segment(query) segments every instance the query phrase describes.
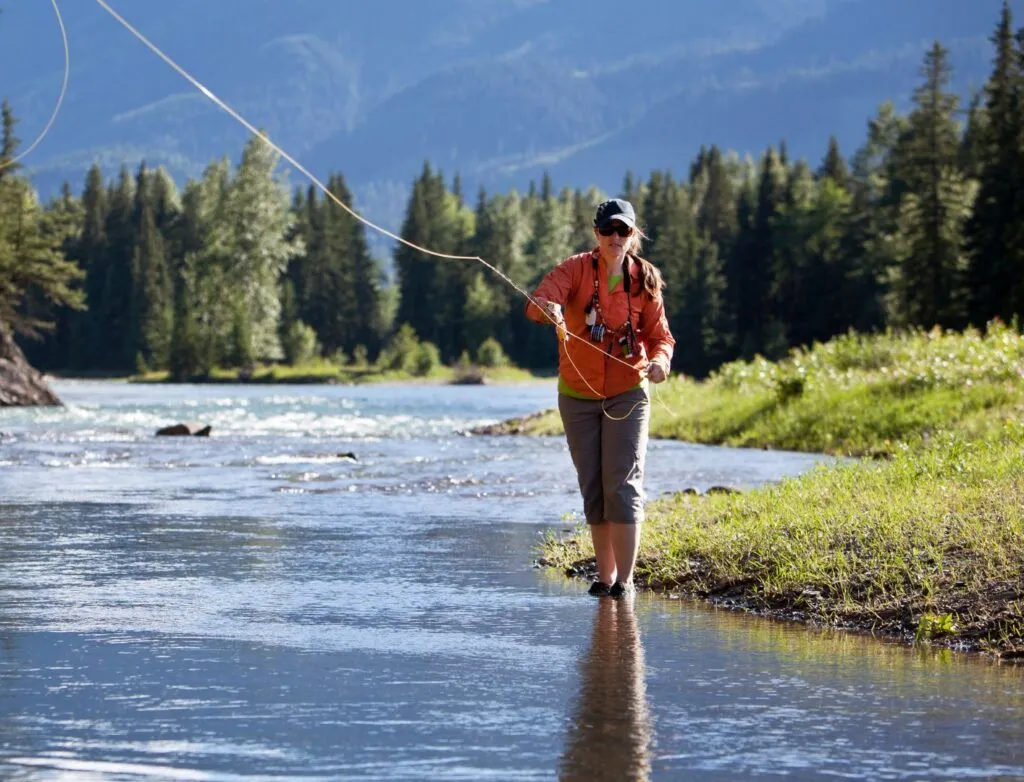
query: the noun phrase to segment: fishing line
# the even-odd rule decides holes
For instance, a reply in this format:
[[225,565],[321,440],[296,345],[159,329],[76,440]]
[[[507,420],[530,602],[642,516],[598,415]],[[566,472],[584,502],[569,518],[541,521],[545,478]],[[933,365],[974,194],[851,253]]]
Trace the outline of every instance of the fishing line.
[[[527,291],[495,266],[482,257],[444,253],[418,245],[388,230],[364,217],[347,205],[297,160],[199,81],[113,9],[105,0],[96,0],[97,4],[102,8],[144,45],[203,94],[207,98],[271,148],[306,177],[333,202],[354,218],[370,228],[404,245],[427,255],[443,259],[461,261],[476,261],[482,263],[538,308],[554,326],[559,324],[542,304]],[[605,397],[592,387],[576,366],[569,354],[567,340],[565,355],[586,385],[602,402],[602,410],[610,417],[604,407]],[[569,340],[576,340],[604,354],[604,349],[566,330]],[[631,369],[633,365],[607,353],[607,357]]]
[[62,107],[66,94],[69,80],[70,68],[70,53],[67,33],[61,13],[56,0],[50,0],[55,13],[63,42],[64,54],[64,72],[62,86],[54,109],[48,121],[39,135],[21,154],[8,161],[0,161],[0,171],[17,163],[33,151],[48,133],[53,125]]

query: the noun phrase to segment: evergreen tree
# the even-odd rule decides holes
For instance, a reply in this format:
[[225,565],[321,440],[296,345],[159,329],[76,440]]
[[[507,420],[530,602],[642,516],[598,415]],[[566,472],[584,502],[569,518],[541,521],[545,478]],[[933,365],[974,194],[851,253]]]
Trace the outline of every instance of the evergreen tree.
[[727,256],[731,252],[738,231],[737,212],[737,199],[732,175],[729,170],[726,160],[717,146],[712,146],[705,154],[703,162],[696,166],[695,174],[691,179],[697,205],[697,230],[717,245],[716,261]]
[[302,250],[287,239],[294,219],[291,213],[289,193],[274,174],[280,156],[259,137],[254,137],[247,142],[239,165],[228,191],[226,209],[230,227],[230,272],[238,287],[233,330],[236,339],[251,339],[251,346],[239,345],[235,356],[274,359],[283,357],[279,341],[280,297],[279,284],[291,257]]
[[842,320],[860,331],[869,331],[883,327],[887,318],[884,302],[897,263],[891,238],[895,234],[900,194],[905,187],[899,176],[893,159],[895,148],[906,131],[907,119],[897,114],[891,103],[884,103],[874,118],[868,122],[868,138],[854,156],[850,182],[850,203],[842,243],[842,266],[846,271],[851,292],[845,299]]
[[812,251],[812,243],[817,225],[813,218],[816,195],[815,181],[806,164],[800,163],[795,166],[787,184],[786,194],[772,224],[773,264],[769,297],[770,328],[764,348],[769,355],[775,357],[785,354],[787,347],[796,344],[806,344],[815,329],[813,318],[814,297],[823,294],[820,261]]
[[[352,223],[347,250],[347,255],[352,266],[352,290],[355,297],[355,323],[346,350],[351,356],[360,345],[372,356],[376,356],[380,349],[385,325],[382,318],[381,273],[380,267],[370,253],[366,235],[366,228],[362,223],[348,216]],[[346,203],[351,204],[351,195],[344,189]],[[340,186],[344,188],[343,179]]]
[[234,222],[230,217],[228,206],[231,185],[230,168],[225,158],[208,166],[202,179],[187,185],[183,201],[182,230],[184,253],[176,265],[174,322],[170,363],[175,376],[209,375],[213,368],[229,357],[240,281],[233,268]]
[[[40,341],[31,341],[21,346],[32,365],[47,369],[65,369],[71,365],[72,336],[73,318],[81,314],[81,309],[51,301],[42,290],[33,287],[23,306],[36,317],[54,323],[53,332]],[[74,263],[74,252],[80,240],[84,214],[81,203],[73,194],[70,184],[66,182],[61,187],[60,195],[51,201],[44,211],[41,227],[48,244],[56,248],[65,259]],[[83,306],[82,282],[85,275],[75,262],[76,273],[72,283]]]
[[638,184],[634,174],[630,169],[624,176],[622,191],[620,197],[634,204],[640,203],[643,196],[642,187]]
[[[398,323],[408,324],[416,334],[423,335],[432,329],[434,305],[430,298],[435,270],[434,259],[404,244],[399,244],[394,251],[393,262],[397,274],[400,300],[396,319]],[[426,163],[423,171],[413,185],[400,235],[409,243],[430,249],[430,244],[436,234],[436,226],[431,221],[437,216],[429,214],[426,190],[434,174]]]
[[[45,214],[28,182],[15,174],[9,166],[7,175],[0,179],[0,329],[9,334],[37,337],[54,327],[51,307],[40,307],[39,302],[47,302],[55,308],[66,306],[78,308],[82,307],[82,295],[75,285],[82,275],[76,265],[63,257],[63,246],[68,236]],[[4,125],[2,155],[4,161],[15,158],[17,142],[13,133],[15,121],[10,107],[5,104],[3,114]]]
[[738,294],[736,298],[736,317],[740,352],[744,356],[749,357],[766,349],[770,316],[769,294],[772,288],[775,250],[775,221],[783,205],[787,189],[787,179],[782,159],[772,147],[763,156],[758,179],[756,202],[748,235],[742,245],[741,254],[732,279]]
[[[470,268],[466,262],[439,258],[404,245],[395,248],[394,259],[399,278],[400,298],[397,322],[409,324],[421,340],[435,344],[445,360],[458,355],[465,346],[461,337],[463,300],[460,294],[464,291]],[[407,241],[432,251],[457,255],[467,254],[473,232],[473,214],[460,204],[457,198],[445,188],[442,174],[434,173],[429,164],[425,164],[423,171],[414,184],[401,234]]]
[[[501,272],[521,285],[527,278],[527,266],[525,250],[528,225],[519,195],[514,190],[506,195],[497,195],[487,201],[482,191],[478,201],[475,224],[476,228],[471,245],[473,253],[485,259]],[[532,356],[529,351],[533,337],[527,330],[533,326],[522,317],[523,299],[506,283],[490,272],[482,279],[491,292],[490,303],[492,309],[489,318],[477,310],[470,310],[468,322],[471,328],[483,318],[493,324],[493,333],[515,362],[522,365],[550,365],[551,354],[542,357]],[[479,307],[476,299],[473,307]]]
[[572,192],[571,209],[571,233],[569,243],[571,253],[587,252],[595,246],[595,239],[593,233],[593,219],[598,205],[604,200],[604,196],[594,188],[589,188],[585,193],[578,189]]
[[838,140],[833,134],[829,141],[829,146],[818,172],[818,179],[830,179],[840,188],[847,188],[849,184],[850,174],[848,165],[840,152]]
[[894,241],[900,264],[891,305],[898,322],[929,327],[936,325],[955,327],[963,324],[962,277],[966,263],[963,254],[963,227],[974,195],[959,170],[959,129],[955,117],[958,105],[958,96],[947,91],[950,75],[946,50],[936,42],[926,56],[922,71],[924,82],[914,93],[915,109],[909,117],[909,126],[896,152],[899,169],[903,172],[906,188],[900,202],[899,217]]
[[969,128],[975,137],[980,136],[976,154],[979,183],[978,197],[966,229],[969,258],[968,283],[970,292],[969,315],[972,322],[980,326],[993,317],[998,317],[1007,322],[1024,311],[1020,288],[1024,273],[1024,249],[1021,245],[1024,213],[1024,185],[1019,178],[1024,171],[1024,149],[1022,145],[1022,114],[1021,107],[1022,80],[1021,63],[1014,46],[1012,14],[1008,3],[1004,3],[1000,20],[992,39],[996,50],[993,71],[985,87],[985,125],[983,129]]
[[191,181],[186,185],[172,249],[170,264],[172,275],[171,289],[173,298],[172,325],[168,351],[168,365],[172,379],[179,382],[187,380],[200,374],[203,368],[199,323],[194,308],[198,292],[193,286],[196,277],[189,272],[195,268],[195,259],[201,254],[204,231],[203,218],[202,188],[199,182]]
[[20,163],[15,162],[17,148],[21,140],[16,136],[15,129],[18,121],[8,101],[4,100],[0,109],[0,118],[2,118],[2,135],[0,135],[0,181],[7,177],[15,176],[21,167]]
[[[314,327],[326,353],[331,354],[339,350],[351,351],[359,340],[361,313],[355,283],[357,259],[351,255],[355,245],[354,234],[361,225],[348,213],[332,201],[325,199],[319,226],[321,232],[318,244],[320,277],[317,294],[322,306],[320,327]],[[346,205],[351,204],[351,195],[340,175],[332,175],[328,182],[329,191]]]
[[140,178],[139,198],[138,239],[133,258],[132,273],[132,331],[137,365],[141,363],[152,370],[168,367],[173,319],[173,289],[163,237],[158,228],[153,204],[148,193],[148,182]]
[[751,298],[751,289],[747,275],[754,254],[753,229],[757,200],[757,177],[752,175],[741,183],[737,200],[737,237],[731,252],[725,259],[726,283],[726,310],[731,314],[734,326],[730,359],[738,357],[754,346],[743,346],[748,330],[747,323],[750,317],[740,318],[740,310],[747,305]]
[[969,103],[965,128],[960,146],[960,168],[966,178],[978,180],[982,177],[982,169],[987,130],[987,116],[984,107],[981,102],[981,92],[974,92]]
[[188,285],[188,277],[184,274],[177,274],[174,281],[174,301],[172,330],[169,348],[168,364],[172,380],[179,382],[185,381],[200,373],[203,366],[200,354],[200,341],[195,317],[192,305],[192,293]]
[[106,233],[107,211],[107,196],[102,173],[98,165],[94,164],[88,172],[82,197],[83,218],[81,236],[70,254],[85,273],[84,289],[88,312],[73,312],[70,317],[70,368],[80,370],[100,366],[102,346],[106,343],[92,338],[101,330],[97,322],[103,299],[103,292],[106,282],[106,263],[107,241]]
[[130,323],[132,304],[132,269],[137,233],[135,225],[135,187],[133,178],[126,167],[122,167],[117,184],[107,190],[107,208],[104,231],[106,239],[103,259],[96,271],[103,276],[97,280],[98,297],[90,300],[90,312],[93,316],[91,341],[97,348],[96,363],[100,368],[134,372],[135,364],[135,346]]

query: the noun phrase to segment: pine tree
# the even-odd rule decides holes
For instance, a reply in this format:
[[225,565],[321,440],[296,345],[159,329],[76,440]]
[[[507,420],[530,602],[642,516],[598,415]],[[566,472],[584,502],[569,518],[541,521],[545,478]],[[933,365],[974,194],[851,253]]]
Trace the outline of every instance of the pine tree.
[[[64,258],[63,247],[66,236],[47,218],[30,184],[11,172],[0,181],[0,330],[9,335],[18,334],[35,338],[53,328],[52,309],[38,306],[39,302],[48,302],[55,307],[68,306],[78,308],[82,307],[82,296],[75,283],[82,277],[78,267]],[[16,146],[12,131],[14,120],[9,107],[4,108],[4,156],[8,161],[15,156]]]
[[670,173],[656,170],[651,173],[647,186],[643,188],[644,198],[643,203],[635,204],[643,225],[643,229],[649,240],[649,248],[657,245],[662,232],[675,217],[673,210],[676,185]]
[[[527,266],[525,251],[528,223],[519,195],[513,190],[507,195],[496,195],[488,201],[482,191],[478,200],[475,225],[476,229],[471,244],[473,254],[482,257],[511,279],[522,285],[527,278]],[[546,353],[543,343],[534,343],[536,329],[522,317],[522,297],[495,275],[489,272],[484,281],[492,293],[493,308],[489,321],[494,324],[493,334],[517,364],[532,366],[550,364],[553,353],[552,345]],[[479,313],[471,313],[471,319],[479,319]],[[537,354],[538,347],[543,353]]]
[[[325,352],[331,354],[340,350],[351,351],[358,342],[361,310],[355,285],[357,259],[352,256],[354,245],[354,233],[358,224],[352,216],[332,201],[325,199],[320,220],[321,233],[318,250],[320,254],[318,290],[318,299],[322,302],[321,325],[316,330]],[[332,175],[328,181],[328,190],[337,198],[347,205],[351,203],[351,195],[341,175]]]
[[565,208],[565,203],[554,195],[550,175],[545,172],[539,200],[532,222],[532,232],[531,253],[527,260],[529,267],[529,279],[519,281],[529,286],[539,282],[540,278],[558,263],[573,252],[572,237],[573,227],[572,216]]
[[0,118],[2,118],[2,135],[0,135],[0,182],[6,177],[16,176],[18,171],[21,167],[20,163],[15,162],[17,148],[21,140],[16,136],[15,129],[18,121],[8,101],[4,100],[0,109]]
[[102,173],[98,165],[94,164],[88,171],[82,196],[83,218],[81,234],[70,255],[85,273],[84,290],[88,311],[72,313],[70,317],[70,354],[69,367],[78,370],[99,366],[100,353],[105,343],[92,339],[97,330],[98,311],[102,305],[102,297],[106,274],[106,231],[107,197]]
[[775,221],[783,205],[787,189],[787,178],[782,160],[773,148],[769,148],[763,156],[758,177],[756,196],[747,233],[739,243],[730,274],[730,282],[734,287],[739,350],[743,356],[749,357],[764,350],[767,344],[768,328],[770,319],[769,302],[774,264],[775,239],[774,232]]
[[850,174],[848,166],[840,151],[837,138],[833,134],[830,138],[827,152],[817,173],[818,179],[831,179],[838,187],[846,189],[849,184]]
[[661,270],[666,285],[663,295],[667,319],[678,344],[687,346],[685,350],[677,351],[673,360],[674,366],[688,374],[697,374],[703,362],[703,351],[700,324],[703,313],[694,298],[695,288],[701,283],[696,278],[695,267],[697,256],[700,249],[692,200],[686,187],[669,182],[664,176],[652,177],[647,187],[649,203],[654,209],[658,226],[655,240],[647,244],[643,252],[644,256]]
[[290,196],[283,183],[274,175],[280,156],[259,137],[254,137],[247,142],[227,195],[226,211],[230,240],[230,273],[239,286],[240,301],[236,302],[233,331],[235,340],[251,339],[251,346],[237,344],[236,357],[259,359],[276,359],[282,356],[278,335],[280,314],[280,281],[292,256],[301,251],[288,237],[294,220],[290,210]]
[[965,178],[979,180],[982,175],[982,164],[987,132],[987,117],[985,109],[981,102],[983,95],[979,92],[973,92],[968,108],[965,128],[960,145],[959,165]]
[[772,268],[768,308],[771,325],[764,348],[770,356],[776,357],[784,354],[791,345],[807,343],[815,325],[812,321],[813,296],[822,292],[814,289],[820,286],[818,263],[811,246],[814,232],[817,227],[813,214],[816,197],[816,186],[813,176],[805,163],[801,162],[795,166],[787,184],[785,195],[772,223],[771,241],[773,246]]
[[133,257],[132,274],[133,289],[132,298],[132,336],[136,355],[147,368],[155,369],[168,367],[173,319],[173,290],[164,240],[158,228],[152,201],[147,193],[149,183],[142,180],[138,222],[138,240]]
[[[430,299],[435,268],[434,259],[427,257],[421,252],[403,244],[399,244],[394,251],[393,262],[397,274],[400,299],[396,319],[398,323],[408,324],[420,336],[432,329],[434,303]],[[426,190],[433,175],[430,165],[426,163],[420,177],[414,182],[401,232],[401,237],[411,244],[428,248],[434,236],[433,216],[428,211]]]
[[179,382],[188,380],[197,375],[203,368],[199,350],[200,341],[197,332],[197,326],[192,305],[192,293],[187,284],[187,278],[183,273],[175,276],[174,285],[173,323],[169,349],[168,364],[172,380]]
[[[350,217],[352,223],[347,250],[347,254],[352,267],[352,288],[355,298],[355,323],[348,343],[345,348],[349,355],[354,355],[355,350],[361,345],[371,356],[376,356],[380,349],[384,328],[382,312],[381,279],[381,269],[371,254],[368,245],[365,226],[360,222]],[[346,203],[351,204],[351,195],[348,190],[344,189]],[[345,188],[343,179],[340,187]]]
[[966,263],[963,253],[963,228],[973,195],[959,170],[959,129],[955,119],[959,97],[947,91],[950,78],[947,51],[936,42],[926,56],[922,71],[924,82],[914,93],[915,109],[909,117],[909,127],[896,152],[897,164],[905,177],[906,189],[901,199],[895,240],[900,264],[892,304],[894,316],[901,322],[913,325],[955,327],[963,325],[962,277]]
[[883,328],[887,317],[885,303],[889,284],[898,266],[891,237],[895,234],[900,198],[905,186],[899,174],[894,152],[907,129],[907,119],[897,114],[893,105],[887,101],[880,107],[876,116],[869,121],[867,139],[854,155],[850,183],[850,203],[842,240],[842,267],[846,270],[851,293],[845,300],[842,320],[861,332]]
[[637,183],[636,178],[633,172],[630,170],[625,173],[620,197],[636,205],[641,202],[644,195],[642,187]]
[[978,139],[976,152],[979,190],[972,216],[966,228],[966,238],[970,260],[967,277],[970,292],[969,313],[971,322],[979,326],[997,316],[1007,322],[1023,311],[1019,288],[1024,276],[1024,249],[1021,245],[1021,219],[1024,215],[1024,188],[1019,177],[1024,171],[1024,149],[1022,143],[1021,91],[1024,86],[1020,61],[1015,50],[1010,6],[1004,2],[1001,18],[992,39],[996,52],[992,73],[985,87],[984,129],[969,128]]
[[[462,298],[470,268],[466,262],[439,258],[401,244],[394,252],[394,262],[399,275],[400,297],[397,322],[409,324],[423,342],[431,342],[440,349],[442,357],[446,360],[458,355],[464,347],[462,332]],[[401,234],[404,239],[426,249],[447,254],[462,255],[467,254],[474,228],[474,217],[445,186],[441,173],[434,173],[429,164],[425,164],[421,174],[414,184]]]
[[126,167],[122,167],[117,185],[108,189],[107,198],[108,205],[104,229],[106,239],[104,258],[97,271],[102,273],[102,279],[97,281],[98,297],[90,305],[90,312],[93,316],[91,340],[96,348],[96,363],[100,368],[134,372],[135,364],[135,347],[131,332],[132,266],[137,236],[134,213],[135,187],[133,178]]
[[[24,345],[26,355],[34,366],[49,369],[65,369],[72,365],[73,328],[74,318],[82,314],[82,309],[51,301],[43,290],[33,289],[31,303],[45,320],[55,322],[52,335],[47,335],[42,343]],[[85,276],[75,258],[75,251],[80,240],[84,215],[82,204],[73,194],[70,183],[63,182],[59,196],[50,202],[43,214],[42,230],[49,244],[58,249],[61,255],[75,266],[77,271],[72,284],[84,309],[83,281]]]
[[569,244],[571,253],[587,252],[595,246],[595,238],[593,232],[593,221],[597,207],[604,199],[603,195],[594,188],[589,188],[585,193],[578,189],[572,192],[571,217],[571,233]]
[[737,238],[729,255],[725,258],[727,311],[731,314],[734,326],[730,359],[742,356],[745,350],[752,356],[753,345],[744,346],[748,329],[747,324],[749,317],[741,318],[740,311],[747,306],[753,292],[747,276],[754,252],[753,229],[757,200],[757,176],[749,176],[740,186],[737,201]]
[[717,146],[712,146],[705,155],[703,164],[698,167],[696,175],[691,178],[697,204],[697,227],[700,232],[716,244],[717,250],[716,260],[727,257],[731,251],[738,231],[737,214],[737,201],[735,187],[726,160]]
[[175,299],[170,364],[176,376],[208,375],[220,363],[229,357],[236,311],[241,297],[240,285],[246,284],[235,269],[234,242],[236,223],[228,209],[232,185],[228,160],[222,159],[209,165],[200,181],[189,183],[184,194],[181,232],[183,255],[175,263]]
[[200,259],[204,257],[204,244],[209,228],[205,218],[209,208],[209,168],[203,182],[189,181],[184,192],[177,240],[172,261],[173,322],[169,347],[168,363],[172,379],[180,382],[194,377],[211,368],[217,359],[204,350],[204,333],[212,330],[208,318],[204,317],[203,305],[206,291]]

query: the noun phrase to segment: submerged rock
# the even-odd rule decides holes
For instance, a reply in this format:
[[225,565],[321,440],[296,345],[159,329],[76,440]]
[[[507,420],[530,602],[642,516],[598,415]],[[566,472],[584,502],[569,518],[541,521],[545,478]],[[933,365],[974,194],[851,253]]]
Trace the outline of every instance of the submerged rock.
[[183,422],[159,429],[156,433],[157,436],[197,436],[204,437],[209,436],[212,428],[211,425],[205,425],[199,422]]

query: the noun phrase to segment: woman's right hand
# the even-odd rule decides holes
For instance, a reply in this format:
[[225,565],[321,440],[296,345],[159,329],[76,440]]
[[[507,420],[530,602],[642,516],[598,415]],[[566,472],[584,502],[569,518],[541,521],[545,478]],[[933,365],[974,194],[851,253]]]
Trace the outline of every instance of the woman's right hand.
[[561,305],[554,302],[544,301],[542,303],[545,310],[549,316],[556,325],[561,325],[564,321]]
[[561,305],[554,302],[546,301],[541,302],[543,308],[554,324],[556,328],[556,333],[560,341],[567,341],[568,337]]

